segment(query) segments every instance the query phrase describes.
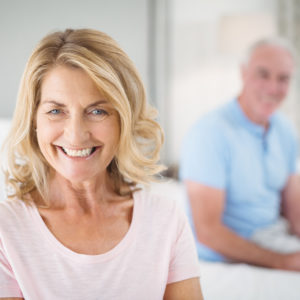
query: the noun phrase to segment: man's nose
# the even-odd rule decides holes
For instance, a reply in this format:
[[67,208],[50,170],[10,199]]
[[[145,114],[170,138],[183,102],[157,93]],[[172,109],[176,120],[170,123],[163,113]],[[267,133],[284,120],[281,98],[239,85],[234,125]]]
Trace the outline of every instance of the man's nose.
[[65,125],[64,132],[67,142],[74,146],[80,146],[88,140],[89,136],[89,132],[88,127],[85,120],[84,120],[82,116],[81,116],[77,114],[70,116]]
[[276,95],[278,92],[279,88],[279,84],[276,79],[270,79],[267,83],[267,90],[268,94],[272,95]]

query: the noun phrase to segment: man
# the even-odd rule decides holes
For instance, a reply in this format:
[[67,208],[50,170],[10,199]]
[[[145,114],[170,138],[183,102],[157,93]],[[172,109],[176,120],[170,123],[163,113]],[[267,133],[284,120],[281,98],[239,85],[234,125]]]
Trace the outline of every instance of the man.
[[[180,170],[180,177],[184,181],[190,202],[192,223],[197,242],[198,254],[200,258],[212,261],[229,261],[242,262],[272,268],[291,270],[300,270],[300,240],[297,240],[293,253],[286,253],[285,244],[279,249],[265,244],[265,238],[253,240],[260,232],[278,225],[282,208],[291,232],[300,235],[300,186],[296,171],[297,144],[294,132],[286,120],[276,111],[287,95],[295,64],[292,51],[286,43],[279,39],[259,41],[251,48],[247,59],[242,66],[241,71],[243,86],[240,94],[237,98],[200,119],[184,139]],[[295,236],[284,236],[295,240]]]

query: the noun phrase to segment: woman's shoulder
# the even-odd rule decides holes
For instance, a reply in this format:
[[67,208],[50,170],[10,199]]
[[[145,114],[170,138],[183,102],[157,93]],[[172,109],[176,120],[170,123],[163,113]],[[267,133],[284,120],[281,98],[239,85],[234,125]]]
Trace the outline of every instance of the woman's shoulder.
[[26,205],[25,202],[19,199],[15,198],[9,199],[7,198],[1,201],[0,202],[0,212],[4,211],[7,212],[18,210],[21,210]]
[[169,182],[162,183],[156,183],[149,186],[143,188],[135,193],[135,197],[138,202],[138,205],[142,207],[144,212],[145,212],[149,215],[157,217],[160,216],[165,220],[169,217],[169,220],[180,217],[184,214],[184,191],[181,185]]
[[1,227],[5,224],[12,223],[17,224],[15,223],[19,222],[24,219],[25,215],[27,215],[30,209],[30,204],[27,204],[23,201],[15,198],[13,199],[8,199],[1,201],[0,202],[0,221]]
[[164,209],[169,210],[175,207],[175,201],[172,201],[171,198],[157,190],[153,188],[152,184],[151,186],[146,186],[136,191],[134,196],[137,200],[138,201],[149,208],[151,207],[156,208]]
[[182,233],[188,225],[188,220],[184,210],[184,206],[179,202],[183,201],[182,197],[184,197],[184,190],[179,183],[160,183],[154,184],[135,193],[135,204],[137,208],[135,216],[135,220],[137,220],[139,231],[143,235],[154,240],[153,242],[163,243],[167,247],[172,247]]

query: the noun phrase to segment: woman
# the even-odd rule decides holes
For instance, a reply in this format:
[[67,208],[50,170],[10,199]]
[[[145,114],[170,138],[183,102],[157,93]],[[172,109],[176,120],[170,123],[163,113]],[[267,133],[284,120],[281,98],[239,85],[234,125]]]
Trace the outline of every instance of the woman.
[[28,300],[69,299],[202,299],[198,276],[197,260],[191,233],[185,218],[172,202],[152,196],[149,192],[138,188],[138,184],[148,183],[163,168],[157,164],[162,138],[161,128],[154,120],[154,111],[145,101],[144,88],[130,59],[109,36],[94,30],[83,29],[52,33],[41,41],[28,61],[22,81],[11,131],[5,147],[7,156],[6,175],[10,199],[0,204],[0,298],[17,297]]

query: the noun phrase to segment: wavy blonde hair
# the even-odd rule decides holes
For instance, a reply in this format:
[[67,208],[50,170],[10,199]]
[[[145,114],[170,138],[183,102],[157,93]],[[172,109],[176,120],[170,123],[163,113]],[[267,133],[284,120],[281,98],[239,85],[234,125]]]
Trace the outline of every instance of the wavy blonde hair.
[[25,202],[31,192],[37,189],[43,198],[44,204],[47,204],[49,165],[40,151],[34,127],[36,111],[39,104],[41,86],[46,73],[56,66],[63,65],[79,68],[85,71],[103,94],[112,104],[119,115],[121,131],[118,152],[107,169],[114,183],[115,191],[120,195],[128,194],[137,183],[147,183],[154,179],[156,174],[162,171],[164,167],[158,164],[160,150],[163,140],[163,133],[159,124],[155,121],[156,115],[156,110],[147,104],[144,87],[136,69],[130,59],[112,38],[101,32],[89,29],[80,29],[76,30],[68,29],[62,32],[55,32],[46,36],[37,46],[28,61],[22,78],[15,111],[10,132],[4,144],[4,152],[7,158],[5,167],[6,181],[10,197],[17,197]]

